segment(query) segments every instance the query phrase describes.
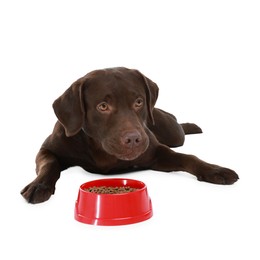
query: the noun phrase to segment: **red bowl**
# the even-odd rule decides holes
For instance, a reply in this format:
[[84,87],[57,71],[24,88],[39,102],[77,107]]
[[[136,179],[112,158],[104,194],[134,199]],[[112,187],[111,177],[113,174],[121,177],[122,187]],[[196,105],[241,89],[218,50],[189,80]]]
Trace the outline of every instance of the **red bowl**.
[[[152,206],[150,197],[149,197],[146,185],[140,181],[131,179],[113,178],[108,179],[100,179],[84,183],[80,187],[77,200],[75,206],[75,219],[80,222],[95,225],[120,225],[131,224],[147,220],[152,217]],[[102,194],[85,190],[93,186],[98,187],[104,186],[109,187],[129,187],[137,189],[131,192],[111,194]]]

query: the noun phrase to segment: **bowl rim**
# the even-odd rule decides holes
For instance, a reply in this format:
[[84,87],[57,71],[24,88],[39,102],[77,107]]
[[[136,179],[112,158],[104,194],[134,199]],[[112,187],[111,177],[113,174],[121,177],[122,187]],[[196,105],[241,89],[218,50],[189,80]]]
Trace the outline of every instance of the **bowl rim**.
[[[145,183],[141,181],[133,179],[127,178],[100,178],[102,179],[91,180],[93,181],[86,182],[80,185],[80,190],[85,193],[103,196],[120,196],[129,195],[133,193],[140,192],[141,192],[145,189],[147,189],[147,187]],[[136,188],[137,190],[131,192],[115,193],[109,194],[111,193],[100,193],[90,192],[85,189],[93,186],[100,187],[97,185],[90,185],[92,184],[100,182],[102,183],[107,181],[109,182],[107,186],[117,187],[120,186],[129,186],[133,188]],[[112,183],[114,181],[118,182],[123,181],[135,183],[140,185],[141,186],[137,187],[130,185],[126,183],[125,185],[117,185],[113,186]],[[107,185],[102,184],[99,186],[105,186]],[[111,186],[109,183],[111,182]]]

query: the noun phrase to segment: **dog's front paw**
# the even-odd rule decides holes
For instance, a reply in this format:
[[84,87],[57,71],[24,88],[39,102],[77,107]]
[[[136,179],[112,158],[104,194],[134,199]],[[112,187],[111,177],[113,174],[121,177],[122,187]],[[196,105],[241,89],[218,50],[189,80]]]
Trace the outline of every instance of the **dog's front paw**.
[[34,204],[43,202],[48,200],[53,193],[54,195],[55,187],[51,187],[45,184],[33,182],[29,184],[21,191],[21,195],[25,198],[27,202]]
[[239,179],[239,177],[236,173],[236,172],[230,169],[222,167],[216,166],[211,169],[210,170],[203,173],[201,173],[197,175],[197,179],[200,181],[211,182],[209,183],[228,185],[232,184],[235,182]]

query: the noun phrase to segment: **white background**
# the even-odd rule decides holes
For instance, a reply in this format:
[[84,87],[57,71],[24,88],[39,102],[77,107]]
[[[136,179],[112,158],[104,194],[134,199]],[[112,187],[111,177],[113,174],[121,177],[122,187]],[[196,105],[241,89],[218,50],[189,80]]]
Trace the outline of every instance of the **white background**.
[[[260,259],[259,239],[260,225],[259,119],[260,55],[260,10],[258,1],[245,0],[191,1],[121,1],[110,0],[106,1],[57,1],[9,0],[0,2],[0,25],[1,147],[1,202],[0,231],[1,242],[0,259],[7,259],[73,259],[168,259],[186,260],[191,259],[211,260],[220,259]],[[150,220],[133,225],[106,227],[82,224],[74,220],[74,205],[80,185],[87,181],[105,177],[88,173],[77,167],[64,171],[56,186],[56,193],[48,202],[37,205],[28,205],[19,194],[21,189],[35,178],[35,156],[43,141],[51,132],[56,119],[52,109],[52,102],[68,88],[72,82],[92,70],[114,66],[124,66],[138,69],[160,86],[160,93],[157,106],[175,114],[180,122],[195,122],[204,130],[202,135],[187,136],[185,145],[175,150],[193,154],[207,161],[234,169],[240,175],[240,180],[232,186],[221,186],[199,182],[191,175],[184,173],[165,173],[150,171],[127,174],[123,176],[146,182],[153,205],[154,215]]]

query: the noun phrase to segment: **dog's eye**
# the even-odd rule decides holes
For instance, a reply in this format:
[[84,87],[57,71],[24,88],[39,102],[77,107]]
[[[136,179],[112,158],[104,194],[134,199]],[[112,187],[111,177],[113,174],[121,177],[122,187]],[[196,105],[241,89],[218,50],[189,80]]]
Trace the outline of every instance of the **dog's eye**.
[[134,108],[136,109],[140,109],[143,105],[144,102],[142,98],[137,98],[134,104]]
[[97,109],[98,110],[102,112],[104,112],[110,109],[109,108],[109,107],[107,103],[105,102],[101,102],[103,103],[98,104]]

